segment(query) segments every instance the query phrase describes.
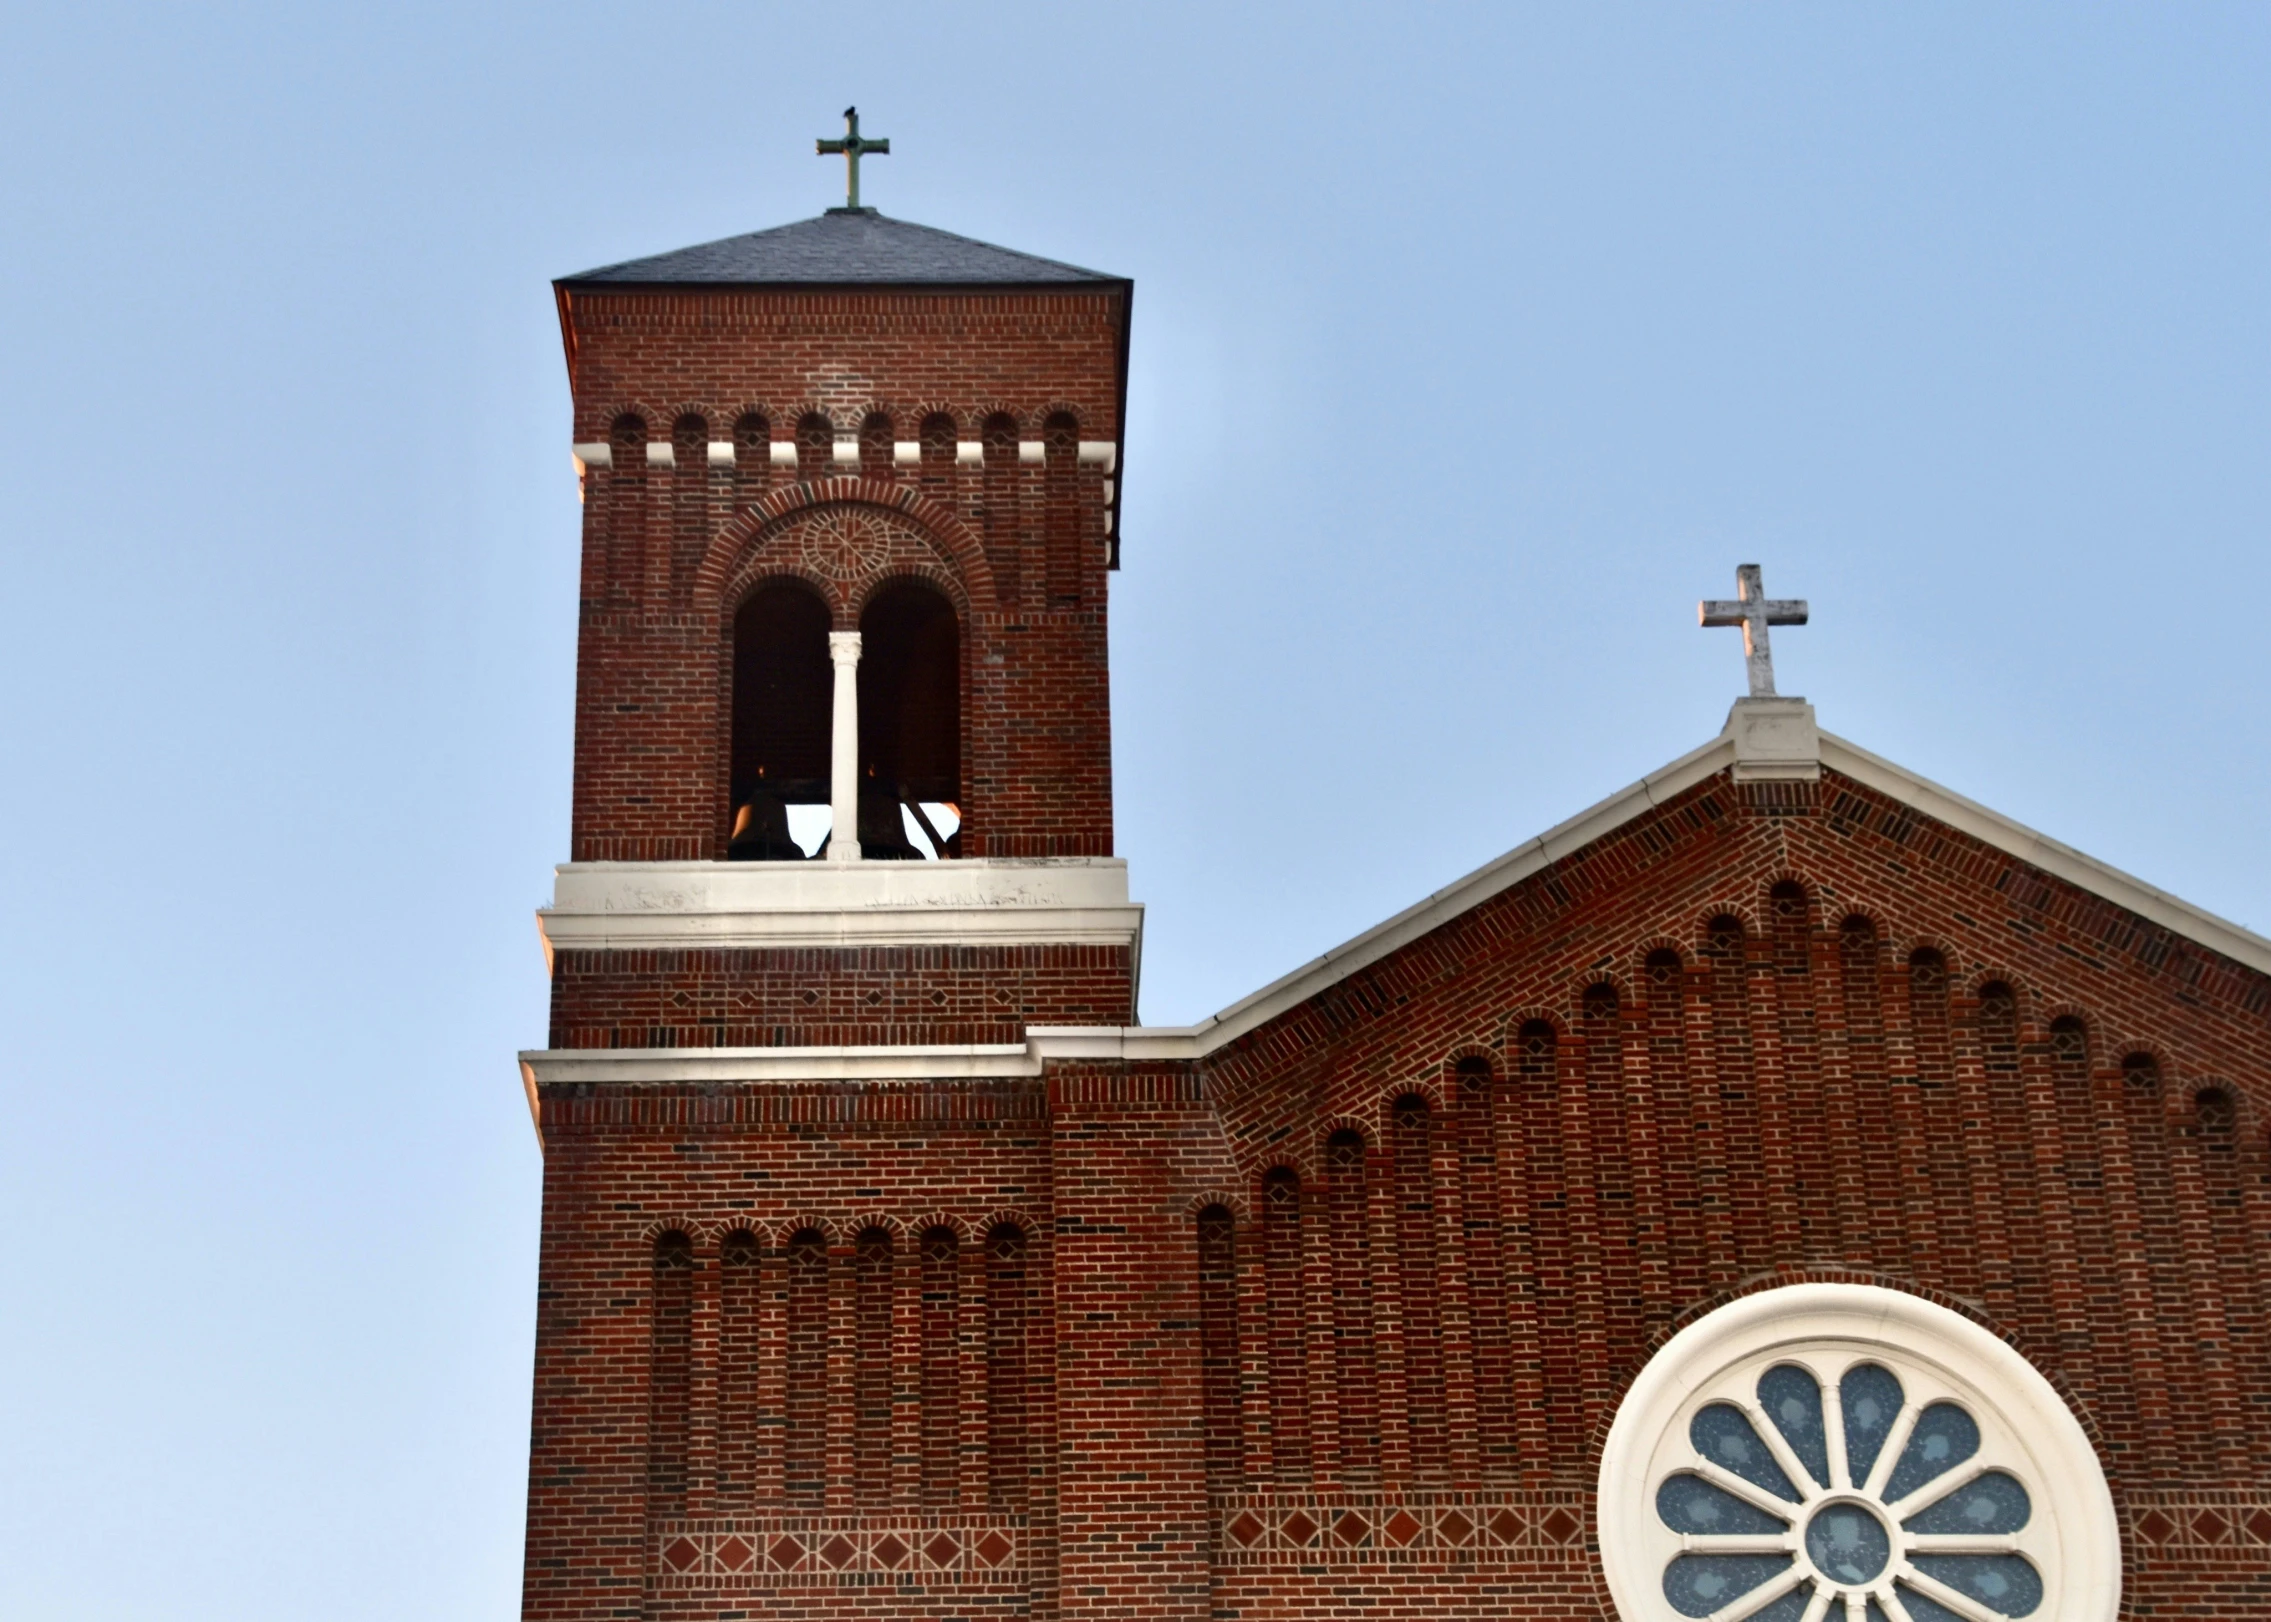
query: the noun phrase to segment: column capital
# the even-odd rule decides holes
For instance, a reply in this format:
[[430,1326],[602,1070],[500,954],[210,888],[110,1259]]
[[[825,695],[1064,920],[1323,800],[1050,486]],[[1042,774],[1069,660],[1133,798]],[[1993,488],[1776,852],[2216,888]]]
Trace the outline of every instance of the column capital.
[[839,632],[831,631],[828,635],[830,657],[835,664],[842,666],[856,666],[860,661],[862,640],[860,632]]

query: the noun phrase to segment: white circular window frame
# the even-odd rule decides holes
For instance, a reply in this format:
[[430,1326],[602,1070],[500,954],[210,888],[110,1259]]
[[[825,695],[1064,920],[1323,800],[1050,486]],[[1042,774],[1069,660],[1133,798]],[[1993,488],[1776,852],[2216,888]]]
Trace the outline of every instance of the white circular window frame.
[[[2034,1503],[2028,1550],[2044,1579],[2045,1599],[2029,1622],[2113,1622],[2121,1599],[2118,1521],[2100,1463],[2084,1431],[2049,1382],[2010,1346],[1959,1314],[1916,1296],[1869,1285],[1813,1283],[1762,1291],[1718,1309],[1681,1330],[1653,1356],[1623,1399],[1606,1438],[1598,1480],[1597,1523],[1601,1556],[1613,1601],[1625,1622],[1684,1622],[1662,1592],[1663,1573],[1685,1544],[1656,1514],[1656,1487],[1693,1457],[1688,1422],[1708,1402],[1729,1400],[1728,1380],[1737,1374],[1762,1372],[1779,1356],[1809,1363],[1808,1351],[1858,1361],[1880,1354],[1908,1386],[1912,1368],[1945,1383],[2008,1453]],[[1802,1529],[1803,1512],[1793,1507],[1792,1526]],[[1747,1392],[1737,1402],[1754,1407]]]

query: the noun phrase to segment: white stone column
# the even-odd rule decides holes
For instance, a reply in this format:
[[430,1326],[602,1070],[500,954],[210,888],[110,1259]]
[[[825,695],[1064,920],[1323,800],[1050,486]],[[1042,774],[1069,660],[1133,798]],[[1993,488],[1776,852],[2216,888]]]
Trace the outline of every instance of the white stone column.
[[832,820],[829,859],[844,862],[859,861],[861,853],[857,836],[859,723],[858,718],[857,678],[862,639],[859,632],[830,632],[829,647],[834,669],[833,720],[831,759],[831,804]]

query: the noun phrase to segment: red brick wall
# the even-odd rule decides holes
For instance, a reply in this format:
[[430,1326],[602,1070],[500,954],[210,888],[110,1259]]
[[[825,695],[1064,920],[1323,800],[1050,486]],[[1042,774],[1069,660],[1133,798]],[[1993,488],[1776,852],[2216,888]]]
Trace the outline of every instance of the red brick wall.
[[[2102,1452],[2122,1516],[2134,1612],[2258,1616],[2271,1595],[2271,1470],[2262,1438],[2271,1367],[2262,1309],[2271,1296],[2271,982],[1845,781],[1740,789],[1720,777],[1457,919],[1196,1066],[1054,1065],[1044,1085],[546,1087],[546,1209],[528,1570],[529,1616],[963,1614],[1193,1616],[1599,1616],[1590,1495],[1602,1431],[1632,1373],[1678,1323],[1736,1294],[1803,1278],[1871,1279],[1953,1304],[2007,1336],[2065,1392]],[[730,1450],[775,1448],[787,1401],[784,1245],[810,1223],[829,1236],[823,1506],[786,1505],[759,1461],[751,1494],[720,1496]],[[1026,1225],[1030,1287],[1013,1426],[989,1408],[985,1232],[1004,1213]],[[854,1436],[878,1312],[852,1261],[862,1231],[894,1233],[889,1491]],[[922,1338],[953,1320],[957,1502],[924,1496],[941,1365]],[[926,1309],[916,1237],[942,1220],[964,1236],[958,1300]],[[1289,1271],[1266,1263],[1264,1179],[1292,1171],[1302,1203]],[[745,1226],[761,1252],[757,1306],[727,1309],[726,1250]],[[611,991],[622,1030],[669,1028],[661,966],[651,984]],[[1231,1265],[1200,1288],[1199,1212],[1232,1209]],[[689,1235],[692,1280],[654,1274],[656,1235]],[[1011,1444],[1027,1481],[1023,1511],[1001,1506],[992,1483]],[[685,1437],[685,1467],[650,1473],[649,1433]],[[753,1346],[754,1397],[729,1397],[740,1345]],[[817,993],[862,971],[813,963]],[[1351,1130],[1369,1146],[1352,1162],[1326,1146]],[[686,1374],[672,1360],[684,1286]]]
[[[1046,1566],[1050,1477],[1042,1475],[1021,1512],[996,1511],[989,1499],[987,1235],[1006,1220],[1022,1227],[1035,1280],[1050,1277],[1049,1117],[1039,1085],[616,1089],[545,1089],[545,1196],[525,1611],[530,1618],[638,1615],[1029,1613],[1032,1575]],[[691,1239],[691,1367],[682,1419],[655,1424],[656,1238],[668,1233]],[[1053,1314],[1025,1312],[1026,1428],[1036,1460],[1047,1464]],[[943,1226],[956,1235],[958,1288],[945,1310],[926,1310],[922,1236]],[[816,1227],[828,1245],[817,1321],[787,1277],[792,1240]],[[656,1493],[648,1457],[651,1432],[687,1437],[682,1491]],[[857,1259],[862,1234],[888,1232],[894,1259],[883,1319]],[[883,1369],[889,1412],[883,1449],[862,1445],[862,1373]],[[790,1503],[784,1488],[807,1444],[825,1481],[818,1502]],[[797,1352],[810,1343],[822,1378],[805,1386]]]
[[1132,1024],[1134,990],[1132,956],[1126,949],[1090,946],[935,947],[560,952],[552,976],[552,1046],[558,1048],[812,1046],[846,1044],[945,1044],[1022,1042],[1029,1024]]
[[[676,290],[566,297],[577,442],[613,442],[613,465],[586,473],[572,850],[577,860],[706,859],[722,855],[727,834],[732,612],[765,576],[796,573],[823,591],[838,630],[856,630],[863,602],[891,577],[921,573],[945,589],[963,620],[965,855],[1110,855],[1111,847],[1104,469],[1074,462],[1077,441],[1117,441],[1123,295],[1116,293],[821,293]],[[819,467],[773,469],[767,451],[816,414],[847,439],[883,415],[893,440],[918,441],[927,422],[950,417],[956,439],[978,442],[997,418],[1009,431],[985,467],[957,465],[949,438],[935,433],[912,468],[869,453],[854,476]],[[712,440],[736,443],[731,466],[710,467],[703,448]],[[1042,464],[1017,461],[1016,439],[1048,443]],[[646,443],[672,443],[676,467],[649,466]]]
[[[2271,982],[1834,776],[1820,784],[1738,788],[1720,777],[1372,967],[1214,1057],[1209,1084],[1252,1198],[1291,1170],[1308,1205],[1327,1207],[1344,1184],[1325,1148],[1335,1130],[1365,1133],[1368,1229],[1308,1238],[1309,1323],[1331,1327],[1356,1270],[1375,1292],[1370,1354],[1337,1365],[1335,1335],[1313,1331],[1303,1411],[1286,1416],[1264,1235],[1245,1231],[1241,1480],[1217,1483],[1216,1612],[1257,1618],[1361,1608],[1378,1615],[1594,1614],[1590,1492],[1602,1435],[1628,1380],[1674,1326],[1735,1294],[1803,1278],[1861,1279],[1918,1291],[1969,1312],[2013,1340],[2066,1395],[2099,1445],[2129,1532],[2132,1605],[2246,1616],[2271,1599],[2271,1460],[2261,1440],[2271,1369],[2263,1312],[2271,1277]],[[1424,1188],[1408,1126],[1417,1099],[1439,1140]],[[1379,1416],[1378,1458],[1340,1422],[1349,1404]],[[1490,1108],[1460,1098],[1476,1057],[1489,1062]],[[1489,1350],[1500,1299],[1512,1342],[1510,1375]]]

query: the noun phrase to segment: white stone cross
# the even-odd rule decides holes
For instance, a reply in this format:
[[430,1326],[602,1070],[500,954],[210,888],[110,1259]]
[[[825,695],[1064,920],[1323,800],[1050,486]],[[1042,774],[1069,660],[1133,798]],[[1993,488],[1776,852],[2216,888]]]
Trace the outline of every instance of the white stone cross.
[[1802,625],[1807,623],[1809,608],[1805,600],[1773,600],[1764,597],[1760,565],[1747,563],[1738,567],[1738,600],[1705,600],[1699,603],[1699,624],[1705,627],[1742,626],[1751,698],[1776,697],[1768,628],[1772,625]]

